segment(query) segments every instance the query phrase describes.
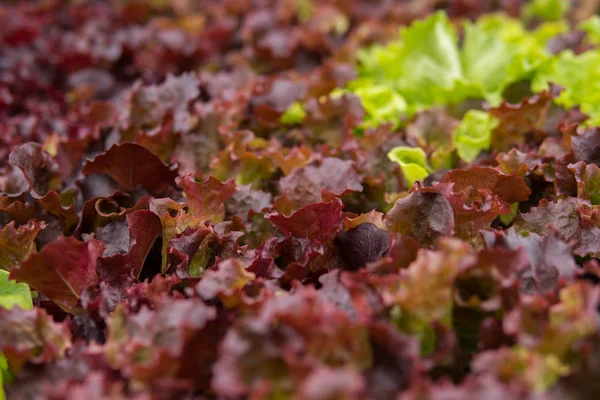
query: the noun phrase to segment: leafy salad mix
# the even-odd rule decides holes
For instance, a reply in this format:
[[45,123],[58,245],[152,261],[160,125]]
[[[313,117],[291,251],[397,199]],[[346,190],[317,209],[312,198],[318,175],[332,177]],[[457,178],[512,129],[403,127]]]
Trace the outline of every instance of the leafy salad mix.
[[349,399],[592,399],[600,394],[600,21],[597,1],[535,0],[531,1],[191,0],[3,1],[0,14],[0,399]]

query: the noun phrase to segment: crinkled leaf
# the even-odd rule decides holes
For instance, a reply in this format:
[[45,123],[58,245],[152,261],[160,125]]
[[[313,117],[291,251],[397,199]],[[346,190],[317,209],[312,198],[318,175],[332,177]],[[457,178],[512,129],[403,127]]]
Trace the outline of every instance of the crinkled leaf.
[[497,155],[496,159],[502,172],[506,174],[512,174],[520,176],[525,176],[530,174],[536,167],[541,166],[542,162],[540,158],[536,156],[533,152],[528,153],[524,153],[514,148],[506,153],[501,153]]
[[[272,297],[263,307],[258,310],[258,315],[248,314],[239,319],[227,333],[219,350],[219,360],[215,365],[212,385],[218,395],[230,397],[267,393],[271,395],[292,396],[295,387],[300,387],[307,377],[305,373],[296,373],[303,370],[302,366],[348,368],[359,371],[367,369],[371,365],[372,356],[366,328],[353,321],[334,305],[328,302],[313,289],[300,288],[292,293],[284,292]],[[296,337],[296,356],[289,358],[286,343]]]
[[215,268],[206,271],[201,280],[196,286],[196,290],[201,297],[207,300],[218,298],[226,307],[231,308],[236,306],[240,302],[241,290],[256,277],[254,274],[247,271],[241,261],[234,259],[227,259],[218,263]]
[[455,235],[467,241],[473,245],[478,247],[480,240],[479,231],[489,229],[496,218],[503,215],[509,215],[511,211],[510,205],[502,200],[487,189],[477,189],[471,186],[469,189],[461,191],[449,191],[445,194],[454,212],[455,224]]
[[395,125],[398,125],[402,117],[406,113],[407,107],[405,99],[398,93],[390,87],[385,86],[369,85],[371,86],[359,87],[353,93],[360,98],[363,107],[367,113],[367,117],[365,120],[365,127],[377,126],[387,122],[391,122]]
[[199,227],[202,223],[201,219],[187,213],[184,210],[185,205],[174,201],[170,199],[155,199],[150,202],[149,209],[159,217],[162,227],[162,257],[161,272],[164,272],[167,266],[168,248],[170,240],[176,236],[183,233],[188,227],[193,229]]
[[[401,32],[402,42],[397,64],[392,59],[388,68],[392,67],[399,71],[398,84],[400,91],[414,103],[421,105],[433,105],[440,101],[440,92],[445,90],[449,91],[454,87],[455,83],[463,77],[462,68],[455,30],[451,25],[444,13],[439,12],[423,21],[418,21]],[[410,74],[404,73],[411,70]]]
[[576,106],[580,106],[583,112],[590,115],[589,125],[596,125],[600,120],[600,109],[598,100],[600,85],[600,74],[598,70],[595,66],[600,62],[600,52],[594,51],[589,51],[576,56],[572,51],[568,50],[561,53],[550,61],[544,68],[537,73],[532,83],[532,87],[534,91],[540,92],[546,89],[549,81],[558,85],[565,89],[555,101],[556,103],[568,108]]
[[552,227],[556,230],[561,239],[567,242],[579,239],[579,221],[577,211],[578,203],[575,199],[569,198],[550,202],[545,199],[542,200],[537,207],[532,208],[529,213],[521,214],[516,218],[513,225],[518,232],[524,232],[535,233],[542,236],[546,236]]
[[353,162],[336,158],[327,157],[317,166],[310,165],[292,170],[286,177],[282,178],[279,182],[282,192],[286,197],[297,208],[308,205],[308,204],[321,201],[321,193],[325,191],[337,196],[341,196],[347,193],[355,191],[359,192],[363,190],[360,177],[353,168]]
[[416,115],[414,119],[406,128],[407,141],[411,144],[425,149],[429,156],[430,163],[433,170],[446,169],[453,168],[455,161],[454,149],[452,142],[452,135],[457,126],[460,122],[454,118],[443,108],[433,108],[421,112]]
[[511,150],[515,146],[525,142],[526,138],[526,134],[535,132],[540,129],[545,121],[552,98],[549,92],[543,91],[542,93],[524,99],[518,104],[513,104],[503,101],[499,106],[487,109],[489,114],[498,120],[498,124],[492,131],[491,147],[498,152]]
[[582,161],[575,164],[569,164],[569,168],[573,173],[577,182],[577,197],[588,200],[594,205],[600,204],[600,169],[597,165],[592,163],[588,164]]
[[461,59],[464,75],[468,83],[476,86],[479,95],[494,104],[500,101],[502,92],[511,79],[509,67],[513,63],[516,56],[514,47],[492,32],[487,31],[477,24],[467,23],[464,29],[464,42],[461,53]]
[[270,193],[259,190],[252,189],[251,185],[238,185],[236,188],[236,192],[228,199],[225,205],[226,210],[229,215],[236,215],[245,218],[249,217],[251,213],[257,214],[266,209],[270,209],[272,206],[272,197]]
[[367,121],[371,118],[380,123],[383,119],[396,124],[399,120],[398,114],[405,108],[408,115],[431,106],[459,103],[470,98],[483,98],[495,105],[500,102],[504,89],[513,83],[526,78],[546,61],[550,54],[545,48],[546,39],[566,29],[564,24],[542,25],[530,33],[519,20],[511,19],[503,15],[494,15],[480,20],[475,23],[466,23],[464,40],[460,46],[457,31],[444,12],[439,11],[425,19],[415,21],[412,25],[401,30],[400,39],[392,41],[385,45],[376,45],[357,54],[360,63],[359,77],[347,86],[362,98],[368,93],[374,93],[373,88],[377,88],[377,93],[387,93],[378,97],[376,102],[363,101],[367,114]]
[[47,152],[39,144],[30,142],[16,147],[11,153],[9,157],[10,161],[22,171],[29,185],[29,190],[34,197],[43,197],[51,190],[56,189],[60,189],[60,172],[57,164]]
[[178,76],[168,75],[162,84],[145,86],[134,85],[128,97],[124,117],[126,124],[138,127],[154,126],[162,121],[164,117],[170,113],[173,117],[175,130],[179,132],[188,132],[193,124],[193,119],[188,110],[188,103],[199,95],[198,81],[194,73],[185,73]]
[[204,220],[210,220],[217,223],[222,221],[225,213],[225,203],[236,191],[235,184],[231,180],[224,183],[211,176],[202,182],[195,182],[190,174],[179,180],[179,185],[182,187],[187,200],[189,212],[194,216]]
[[492,142],[492,131],[497,127],[499,123],[497,119],[488,113],[476,110],[468,110],[454,132],[453,137],[453,143],[457,150],[459,157],[468,162],[472,162],[479,154],[483,150],[488,150]]
[[211,253],[211,246],[215,240],[215,236],[210,229],[204,228],[192,229],[188,227],[182,233],[177,235],[169,241],[168,248],[168,267],[173,268],[180,277],[197,277],[201,276],[207,266],[209,257]]
[[16,228],[14,221],[5,226],[0,232],[0,269],[9,270],[16,264],[23,260],[30,254],[36,250],[35,239],[39,232],[47,226],[44,222],[38,223],[34,220],[30,220],[26,225],[22,225]]
[[600,128],[591,128],[584,130],[578,134],[571,136],[571,147],[573,151],[573,155],[577,161],[583,161],[587,163],[600,163]]
[[335,199],[327,203],[316,203],[310,204],[295,211],[288,217],[279,213],[267,213],[266,218],[271,221],[284,235],[292,235],[299,238],[307,238],[318,241],[327,242],[333,239],[336,233],[340,230],[342,223],[342,203],[339,199]]
[[571,254],[572,247],[560,239],[555,231],[551,231],[547,236],[543,237],[535,233],[530,233],[526,236],[520,236],[511,229],[508,233],[505,240],[508,248],[515,250],[522,248],[525,252],[528,258],[529,264],[520,275],[521,286],[521,290],[525,292],[537,292],[544,293],[548,291],[556,290],[559,279],[572,279],[577,267]]
[[[145,306],[136,314],[129,314],[121,307],[117,308],[108,321],[108,337],[103,352],[109,364],[114,368],[120,368],[127,376],[140,381],[148,382],[166,377],[179,377],[185,380],[187,387],[202,387],[211,376],[203,363],[211,364],[214,359],[216,341],[219,337],[219,329],[214,330],[213,322],[218,318],[215,308],[206,305],[198,299],[171,299],[160,301],[153,310]],[[190,379],[190,374],[197,379],[196,383]],[[189,357],[192,353],[196,357]]]
[[546,355],[520,347],[515,347],[511,348],[506,348],[496,351],[484,352],[477,356],[472,365],[479,374],[492,374],[497,376],[506,382],[521,380],[538,394],[542,393],[554,385],[560,377],[568,375],[569,369],[553,355]]
[[422,340],[426,340],[425,336],[430,328],[429,324],[436,321],[448,326],[452,325],[453,291],[453,286],[456,276],[467,267],[475,263],[477,259],[471,248],[463,242],[453,239],[446,239],[440,242],[442,248],[438,251],[429,251],[421,250],[418,254],[417,259],[406,269],[402,271],[397,281],[384,288],[383,297],[386,303],[397,307],[395,313],[392,317],[398,328],[405,332],[418,336]]
[[374,225],[379,228],[385,229],[383,221],[384,214],[375,210],[371,210],[370,212],[357,215],[346,213],[343,221],[344,227],[344,231],[347,231],[361,224],[366,223],[370,223]]
[[12,371],[16,373],[20,370],[25,362],[32,362],[38,365],[64,355],[65,350],[69,348],[71,344],[67,326],[61,323],[55,323],[42,307],[29,310],[23,310],[16,307],[11,310],[0,309],[0,351],[7,359]]
[[295,168],[303,167],[309,164],[313,156],[312,150],[310,148],[303,146],[287,149],[283,148],[281,152],[275,152],[273,155],[278,166],[282,171],[286,175],[290,174]]
[[465,170],[455,170],[448,173],[442,177],[441,183],[453,183],[452,190],[456,192],[466,191],[474,188],[478,190],[484,189],[488,190],[505,202],[512,203],[527,200],[531,193],[531,189],[528,188],[523,178],[512,174],[503,174],[492,168],[472,167]]
[[242,185],[251,184],[256,188],[260,187],[260,182],[269,178],[275,173],[276,169],[275,163],[271,156],[266,154],[259,155],[253,152],[245,152],[239,157],[240,163],[241,161],[240,171],[236,178],[235,182]]
[[479,231],[488,229],[497,216],[510,214],[511,210],[510,205],[515,202],[527,200],[531,193],[522,177],[514,175],[505,175],[492,168],[472,167],[465,170],[454,170],[443,176],[440,184],[448,185],[449,189],[442,191],[448,200],[454,212],[457,236],[470,241],[474,245],[479,242]]
[[451,236],[454,232],[454,216],[452,208],[449,202],[442,194],[432,191],[416,191],[403,198],[398,199],[390,211],[385,215],[384,224],[389,231],[398,233],[412,237],[421,243],[430,244],[434,242],[439,236]]

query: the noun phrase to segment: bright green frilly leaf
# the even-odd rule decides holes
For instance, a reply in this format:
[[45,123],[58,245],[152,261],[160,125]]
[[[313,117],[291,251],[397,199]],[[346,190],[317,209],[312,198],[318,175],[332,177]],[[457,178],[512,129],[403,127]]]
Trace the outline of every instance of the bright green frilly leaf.
[[355,93],[360,99],[364,109],[367,113],[367,117],[365,121],[365,126],[377,126],[386,122],[392,122],[396,127],[405,113],[407,108],[406,102],[402,96],[389,87],[383,86],[368,86],[357,89]]
[[437,12],[427,19],[415,22],[409,27],[401,31],[402,46],[399,55],[399,62],[395,62],[385,68],[387,76],[390,69],[397,70],[399,74],[397,83],[401,94],[418,107],[428,107],[435,104],[444,103],[447,97],[446,92],[451,92],[457,82],[464,78],[457,41],[457,32],[443,12]]
[[536,70],[544,66],[552,56],[546,48],[547,41],[557,34],[569,30],[568,25],[563,21],[540,24],[534,31],[528,31],[521,21],[501,15],[484,16],[475,23],[464,22],[464,43],[459,47],[458,30],[443,12],[437,12],[428,18],[401,29],[399,39],[384,45],[376,45],[358,52],[358,78],[347,85],[347,89],[360,96],[367,114],[367,125],[377,125],[384,122],[391,122],[397,125],[402,118],[433,106],[456,104],[470,98],[484,99],[493,105],[499,104],[505,89],[513,83],[531,79]]
[[555,102],[567,108],[579,105],[584,113],[590,115],[590,119],[587,123],[594,126],[600,123],[600,68],[600,51],[589,51],[576,56],[572,51],[566,50],[554,59],[538,72],[532,83],[532,90],[538,92],[547,89],[549,81],[561,86],[565,89]]
[[427,157],[423,149],[404,146],[400,146],[392,149],[387,154],[389,159],[394,162],[398,163],[407,181],[408,189],[418,180],[421,180],[427,177],[431,171],[427,163]]
[[489,149],[491,144],[491,134],[493,129],[498,126],[499,122],[497,119],[486,112],[478,110],[469,110],[465,115],[453,135],[453,141],[460,158],[468,162],[472,162],[478,155],[480,151]]

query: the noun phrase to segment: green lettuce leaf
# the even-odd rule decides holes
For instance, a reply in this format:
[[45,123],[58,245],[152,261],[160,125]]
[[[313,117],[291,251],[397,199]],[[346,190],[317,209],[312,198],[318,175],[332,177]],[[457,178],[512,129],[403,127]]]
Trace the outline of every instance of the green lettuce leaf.
[[480,29],[488,34],[498,38],[509,48],[512,54],[512,59],[508,69],[507,79],[510,83],[530,79],[535,71],[546,63],[553,56],[546,47],[547,42],[553,37],[561,33],[568,31],[569,25],[564,21],[542,23],[534,31],[528,31],[520,20],[514,19],[501,14],[491,14],[484,16],[477,21],[477,25]]
[[0,270],[0,307],[7,309],[11,308],[15,305],[23,309],[29,309],[33,308],[32,297],[31,292],[28,285],[24,283],[17,283],[14,281],[8,279],[9,275],[9,271]]
[[453,141],[460,158],[468,162],[472,162],[478,155],[480,151],[489,149],[491,144],[491,134],[493,129],[498,126],[499,122],[497,119],[486,112],[478,110],[469,110],[465,115],[459,125],[456,129],[453,136]]
[[421,180],[427,177],[431,171],[427,163],[427,157],[423,149],[416,147],[415,148],[406,146],[399,146],[390,150],[387,155],[391,161],[398,163],[406,179],[408,188],[410,188],[417,180]]
[[559,20],[565,16],[569,9],[569,0],[533,0],[526,4],[523,9],[523,17],[528,20],[536,18],[550,21]]
[[428,107],[432,105],[445,103],[447,96],[447,92],[451,92],[457,81],[464,79],[457,41],[457,33],[445,14],[441,12],[437,12],[427,19],[413,23],[410,27],[401,30],[402,46],[399,63],[391,65],[392,69],[397,69],[401,74],[398,78],[398,88],[403,95],[418,107]]
[[402,96],[392,89],[386,86],[380,85],[360,87],[354,92],[361,100],[361,102],[367,114],[365,121],[365,127],[376,126],[386,122],[392,122],[396,127],[402,117],[406,113],[407,107],[406,102]]
[[465,27],[465,40],[461,55],[462,64],[466,80],[476,87],[475,94],[481,96],[493,104],[498,104],[502,99],[501,95],[507,84],[514,80],[510,76],[510,67],[515,58],[516,50],[514,46],[502,40],[491,32],[487,32],[480,26],[469,23]]
[[587,34],[587,41],[592,44],[600,44],[600,16],[594,14],[593,16],[583,21],[578,24],[578,28],[586,32]]
[[561,86],[565,89],[554,102],[567,108],[579,105],[584,113],[590,115],[590,120],[586,122],[591,125],[600,124],[600,68],[600,51],[589,51],[576,56],[572,51],[568,50],[563,52],[544,68],[539,71],[532,82],[532,91],[540,92],[548,88],[548,83],[552,82]]
[[292,103],[280,117],[280,123],[290,125],[300,124],[304,119],[306,115],[303,105],[299,102]]
[[547,41],[554,36],[569,29],[564,21],[540,24],[534,31],[528,31],[521,21],[501,15],[491,15],[483,17],[475,23],[468,22],[464,23],[464,42],[459,46],[457,29],[449,20],[445,13],[440,11],[424,20],[414,22],[411,26],[401,29],[399,39],[384,45],[376,45],[358,52],[358,78],[347,85],[347,89],[359,96],[367,113],[368,125],[377,125],[383,122],[397,123],[404,117],[434,106],[456,104],[470,98],[484,99],[493,105],[499,104],[504,91],[510,84],[532,78],[536,70],[544,66],[552,56],[546,48]]

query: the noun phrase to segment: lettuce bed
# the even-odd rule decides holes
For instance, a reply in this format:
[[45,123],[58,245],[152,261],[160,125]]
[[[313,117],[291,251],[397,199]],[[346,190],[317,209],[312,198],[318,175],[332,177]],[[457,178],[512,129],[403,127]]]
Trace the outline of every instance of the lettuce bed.
[[600,395],[600,21],[592,1],[410,1],[334,0],[70,1],[3,1],[0,14],[0,399],[402,399],[592,399]]

